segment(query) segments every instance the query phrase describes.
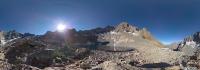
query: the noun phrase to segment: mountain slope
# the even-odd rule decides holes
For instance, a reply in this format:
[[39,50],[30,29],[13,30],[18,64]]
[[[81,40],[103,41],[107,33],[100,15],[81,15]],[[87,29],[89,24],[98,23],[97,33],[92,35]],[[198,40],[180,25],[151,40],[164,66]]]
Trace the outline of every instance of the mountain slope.
[[145,28],[141,29],[138,28],[134,26],[129,25],[127,22],[122,22],[112,31],[99,35],[99,41],[104,42],[108,42],[108,44],[106,46],[99,48],[105,50],[120,52],[125,51],[137,50],[143,55],[144,59],[148,62],[156,63],[160,62],[173,63],[177,61],[180,56],[181,58],[182,54],[181,52],[176,52],[171,50],[167,48],[164,48],[164,45],[163,45],[152,37],[152,36]]
[[187,37],[182,41],[178,44],[174,50],[176,51],[180,51],[184,53],[184,57],[180,60],[182,63],[181,65],[183,69],[188,69],[188,70],[192,69],[190,70],[195,70],[199,69],[200,65],[199,66],[200,62],[200,32],[197,32]]
[[[25,34],[16,39],[6,43],[3,47],[0,48],[1,52],[4,57],[2,62],[8,64],[13,68],[17,68],[22,66],[22,68],[27,67],[31,69],[35,67],[46,70],[54,69],[63,70],[82,70],[86,69],[91,70],[99,69],[108,70],[112,69],[117,70],[129,69],[127,70],[136,69],[160,69],[169,67],[173,66],[177,66],[176,63],[180,60],[178,60],[182,55],[182,53],[178,51],[173,51],[164,47],[162,44],[155,39],[153,37],[145,28],[141,29],[131,25],[126,22],[121,22],[117,27],[108,26],[104,28],[98,28],[89,30],[77,31],[74,29],[69,29],[64,32],[60,32],[56,31],[54,32],[48,31],[46,34],[38,36],[26,34],[30,36],[24,36]],[[109,66],[111,68],[106,68]]]
[[[138,28],[134,26],[129,25],[127,22],[123,22],[121,23],[112,31],[99,35],[99,41],[106,42],[110,42],[108,43],[110,44],[106,45],[114,48],[115,51],[117,47],[118,48],[121,50],[122,50],[123,46],[125,50],[127,47],[127,50],[133,46],[136,47],[140,47],[140,45],[135,45],[138,44],[149,44],[148,48],[149,47],[157,47],[164,48],[164,45],[163,45],[152,37],[152,36],[145,28],[141,29]],[[129,45],[127,44],[131,43],[134,45]]]
[[193,56],[197,50],[198,48],[199,50],[200,44],[200,32],[197,32],[192,35],[187,37],[180,43],[179,44],[176,49],[177,50],[184,52],[186,53],[184,54],[187,54],[189,56]]

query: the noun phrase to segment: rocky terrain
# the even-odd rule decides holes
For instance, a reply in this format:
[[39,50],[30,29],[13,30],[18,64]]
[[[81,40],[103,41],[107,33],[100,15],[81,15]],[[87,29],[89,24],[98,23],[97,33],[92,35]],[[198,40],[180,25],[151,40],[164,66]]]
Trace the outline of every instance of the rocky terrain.
[[184,63],[185,68],[192,69],[190,68],[195,69],[196,69],[196,70],[200,68],[200,53],[199,55],[200,51],[200,32],[198,32],[194,33],[194,34],[187,37],[182,41],[176,45],[179,45],[173,50],[178,51],[180,51],[184,53],[184,57],[183,60],[185,64]]
[[199,69],[199,52],[198,48],[200,43],[200,33],[198,32],[191,36],[187,38],[182,42],[177,45],[173,50],[165,47],[163,44],[156,40],[146,28],[140,28],[131,25],[126,22],[122,22],[118,26],[112,27],[114,26],[108,26],[104,28],[99,28],[88,30],[81,31],[77,31],[74,29],[69,29],[64,32],[59,32],[57,31],[53,32],[49,31],[43,35],[35,35],[27,33],[23,34],[14,31],[6,32],[0,32],[1,45],[0,50],[1,50],[0,57],[0,70],[164,70],[170,70],[193,69]]

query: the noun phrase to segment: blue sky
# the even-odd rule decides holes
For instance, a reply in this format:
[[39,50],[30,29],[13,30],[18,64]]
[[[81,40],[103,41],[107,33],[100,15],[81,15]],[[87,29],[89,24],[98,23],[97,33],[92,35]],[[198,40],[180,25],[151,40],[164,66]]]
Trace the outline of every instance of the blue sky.
[[0,30],[16,30],[23,33],[28,32],[36,34],[43,34],[47,31],[54,31],[58,22],[65,22],[75,28],[79,30],[89,29],[97,27],[104,27],[108,25],[116,25],[125,20],[131,24],[140,27],[140,28],[145,27],[153,34],[155,38],[165,43],[168,43],[181,40],[185,37],[195,32],[200,31],[200,0],[0,0]]

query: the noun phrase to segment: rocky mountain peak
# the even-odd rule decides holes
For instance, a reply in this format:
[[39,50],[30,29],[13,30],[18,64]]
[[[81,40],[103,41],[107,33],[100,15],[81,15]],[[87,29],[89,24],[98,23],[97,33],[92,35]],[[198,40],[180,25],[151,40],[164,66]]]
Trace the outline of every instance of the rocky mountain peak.
[[[148,43],[148,47],[158,47],[163,48],[164,46],[152,36],[150,32],[145,28],[140,29],[135,26],[133,26],[127,23],[127,22],[123,22],[121,23],[117,26],[116,27],[114,30],[103,34],[100,34],[98,38],[98,41],[103,42],[110,42],[105,46],[109,46],[109,49],[108,47],[102,48],[104,49],[114,51],[123,51],[132,50],[133,48],[136,49],[141,46],[141,44],[143,45],[147,45]],[[130,47],[131,45],[135,45],[134,47]],[[138,44],[139,42],[140,44]]]
[[194,33],[194,34],[189,36],[184,39],[184,42],[193,42],[191,41],[198,43],[200,43],[200,32],[198,32]]
[[26,33],[23,34],[18,32],[14,30],[10,30],[12,31],[0,31],[0,45],[2,46],[8,42],[10,42],[16,39],[27,37],[36,36],[34,34]]
[[137,32],[138,30],[138,28],[129,24],[126,22],[121,22],[115,29],[116,32]]
[[196,32],[193,36],[194,37],[194,41],[197,41],[195,42],[200,43],[200,32]]
[[194,34],[189,36],[185,38],[184,39],[182,42],[180,42],[175,50],[184,52],[186,54],[189,56],[193,56],[195,53],[196,52],[200,52],[196,50],[200,50],[199,46],[200,48],[200,32],[197,32],[195,33]]

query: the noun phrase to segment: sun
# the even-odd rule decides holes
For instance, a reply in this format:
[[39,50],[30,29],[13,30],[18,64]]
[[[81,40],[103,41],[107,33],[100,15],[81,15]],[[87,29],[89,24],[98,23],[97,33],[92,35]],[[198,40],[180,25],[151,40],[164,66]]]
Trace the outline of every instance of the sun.
[[64,24],[58,24],[57,26],[57,30],[60,32],[62,32],[66,29],[66,25]]

